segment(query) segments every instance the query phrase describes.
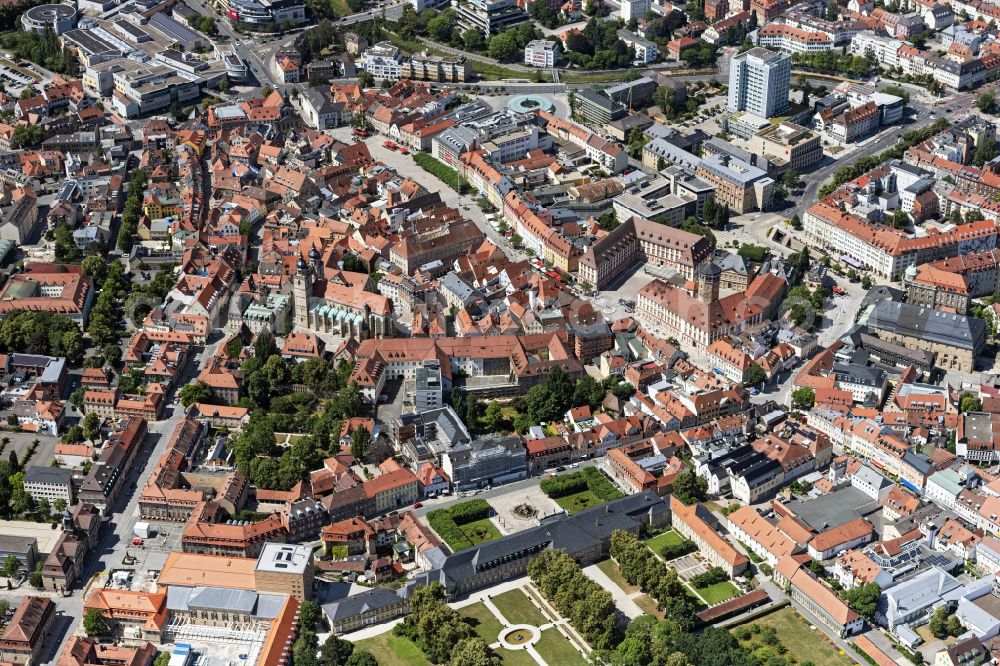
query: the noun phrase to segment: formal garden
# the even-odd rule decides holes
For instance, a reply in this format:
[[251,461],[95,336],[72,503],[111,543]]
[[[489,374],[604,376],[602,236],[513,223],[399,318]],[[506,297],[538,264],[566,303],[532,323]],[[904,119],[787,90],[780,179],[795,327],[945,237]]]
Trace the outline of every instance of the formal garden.
[[572,473],[562,474],[543,480],[540,484],[541,490],[569,514],[574,514],[584,510],[624,496],[605,475],[596,468],[588,467]]
[[500,538],[501,534],[497,528],[490,520],[493,510],[486,500],[476,499],[460,503],[448,508],[431,511],[427,515],[428,522],[438,535],[446,542],[453,552],[465,549],[486,542]]
[[586,666],[587,662],[580,650],[588,648],[565,625],[566,621],[553,615],[551,607],[545,605],[537,591],[521,586],[454,609],[445,602],[443,588],[436,583],[418,588],[411,602],[411,614],[389,632],[358,641],[357,645],[373,654],[381,664],[491,664],[495,666],[537,666],[540,658],[550,665]]
[[551,622],[532,602],[522,589],[513,589],[491,598],[490,601],[510,624],[528,624],[538,626]]

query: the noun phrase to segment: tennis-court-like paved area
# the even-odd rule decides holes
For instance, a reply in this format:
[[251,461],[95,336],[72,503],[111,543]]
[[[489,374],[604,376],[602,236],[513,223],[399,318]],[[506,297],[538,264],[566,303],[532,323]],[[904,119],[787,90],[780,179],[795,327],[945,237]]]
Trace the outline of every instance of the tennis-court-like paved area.
[[685,582],[689,582],[693,577],[708,571],[710,567],[704,562],[696,558],[694,554],[688,554],[670,561],[669,564],[675,568],[680,578]]

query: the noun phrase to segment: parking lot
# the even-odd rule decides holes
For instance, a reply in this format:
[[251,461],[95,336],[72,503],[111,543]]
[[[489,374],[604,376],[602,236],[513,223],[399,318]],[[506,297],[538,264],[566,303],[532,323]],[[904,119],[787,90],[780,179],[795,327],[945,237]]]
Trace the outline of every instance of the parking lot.
[[2,81],[8,93],[14,97],[18,97],[22,91],[30,85],[38,85],[42,79],[39,75],[33,75],[29,76],[29,71],[22,67],[18,66],[13,62],[5,58],[0,58],[0,81]]
[[24,454],[34,440],[38,440],[39,444],[31,458],[28,464],[38,466],[49,466],[53,459],[54,447],[59,440],[57,437],[27,432],[3,432],[2,439],[9,439],[8,444],[3,448],[2,455],[6,458],[11,450],[17,451],[18,461],[23,462]]

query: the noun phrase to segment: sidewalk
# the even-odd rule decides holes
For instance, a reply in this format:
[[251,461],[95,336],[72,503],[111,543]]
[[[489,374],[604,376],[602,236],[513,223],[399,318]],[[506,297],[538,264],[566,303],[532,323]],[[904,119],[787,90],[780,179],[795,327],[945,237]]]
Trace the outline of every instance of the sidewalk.
[[642,610],[624,590],[623,590],[602,571],[595,565],[591,565],[583,568],[583,573],[600,585],[604,589],[611,593],[619,610],[631,620],[643,614]]

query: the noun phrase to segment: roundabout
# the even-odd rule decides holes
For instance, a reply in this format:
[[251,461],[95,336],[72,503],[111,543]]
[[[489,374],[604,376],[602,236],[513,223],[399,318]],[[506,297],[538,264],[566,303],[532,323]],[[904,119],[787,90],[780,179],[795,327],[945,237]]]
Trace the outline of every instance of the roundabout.
[[514,625],[503,630],[499,636],[499,641],[502,647],[508,649],[522,649],[528,646],[531,646],[538,642],[541,636],[540,630],[536,627],[532,625]]
[[551,113],[555,107],[552,101],[543,95],[535,94],[525,94],[516,96],[509,99],[506,106],[511,112],[518,113],[532,113],[539,110]]

